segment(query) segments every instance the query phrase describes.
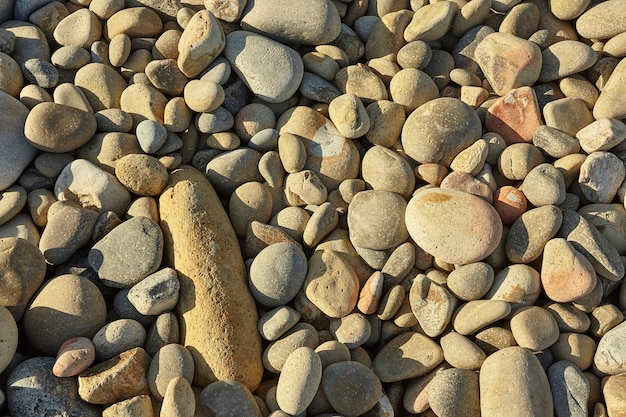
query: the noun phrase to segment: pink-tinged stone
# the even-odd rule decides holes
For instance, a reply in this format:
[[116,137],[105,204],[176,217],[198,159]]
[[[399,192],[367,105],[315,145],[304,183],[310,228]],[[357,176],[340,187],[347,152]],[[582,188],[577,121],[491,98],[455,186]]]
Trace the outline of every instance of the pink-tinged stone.
[[551,300],[562,303],[570,302],[578,299],[590,293],[595,287],[597,278],[594,268],[584,255],[576,249],[566,240],[562,238],[556,238],[547,242],[544,248],[541,272],[541,280],[543,288],[546,294]]
[[507,145],[521,142],[532,143],[533,136],[536,129],[543,124],[537,98],[534,91],[531,87],[520,87],[510,92],[499,99],[488,109],[485,122],[488,131],[498,133],[505,141]]
[[62,344],[57,355],[55,363],[52,370],[55,376],[60,377],[68,377],[77,375],[88,368],[95,361],[95,348],[91,340],[85,337],[75,337],[68,340]]
[[371,314],[377,311],[379,303],[382,297],[383,285],[384,280],[383,275],[380,271],[375,271],[368,279],[365,283],[361,291],[357,305],[357,308],[364,314]]
[[503,224],[510,225],[526,211],[527,205],[527,200],[524,194],[518,189],[512,186],[503,186],[494,192],[494,200],[493,205],[502,220]]

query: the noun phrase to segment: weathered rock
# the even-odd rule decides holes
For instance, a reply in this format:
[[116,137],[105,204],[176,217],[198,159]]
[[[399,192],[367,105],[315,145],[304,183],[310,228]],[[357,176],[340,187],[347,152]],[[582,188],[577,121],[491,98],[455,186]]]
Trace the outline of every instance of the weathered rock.
[[194,357],[195,369],[194,381],[199,385],[204,386],[218,379],[232,379],[240,381],[253,391],[261,381],[262,371],[260,337],[256,329],[257,312],[245,281],[245,270],[236,236],[212,186],[201,173],[190,167],[184,167],[170,174],[170,183],[160,198],[160,214],[165,240],[165,251],[168,263],[177,270],[181,284],[179,300],[177,311],[181,327],[181,343],[188,348]]

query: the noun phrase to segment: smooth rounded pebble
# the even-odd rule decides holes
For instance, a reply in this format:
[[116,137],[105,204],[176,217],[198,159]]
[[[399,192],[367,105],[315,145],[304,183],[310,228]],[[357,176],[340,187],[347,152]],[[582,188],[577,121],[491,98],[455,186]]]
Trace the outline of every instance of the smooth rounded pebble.
[[148,383],[152,395],[161,401],[166,394],[167,389],[172,379],[179,377],[187,380],[191,384],[193,380],[194,370],[194,364],[192,356],[186,348],[182,345],[173,343],[163,346],[153,357],[147,375]]
[[440,346],[429,338],[422,334],[408,331],[390,340],[379,352],[375,357],[372,364],[374,372],[376,373],[382,382],[394,382],[416,377],[426,374],[437,366],[443,359],[443,352]]
[[0,372],[4,371],[9,365],[17,349],[18,337],[18,330],[16,322],[14,318],[8,309],[0,305],[0,330],[4,337],[0,341]]
[[93,336],[92,341],[95,347],[98,361],[104,361],[112,358],[127,350],[137,347],[143,346],[146,338],[146,332],[143,326],[138,321],[130,319],[120,319],[109,322],[104,326]]
[[92,365],[96,358],[96,348],[90,339],[85,337],[76,337],[68,340],[62,344],[58,351],[54,365],[52,369],[53,374],[58,377],[68,377],[77,375]]
[[216,417],[225,417],[237,415],[255,417],[261,417],[261,413],[255,400],[250,391],[241,382],[230,380],[224,380],[211,383],[202,390],[200,397],[201,403]]
[[419,246],[432,255],[446,262],[456,264],[466,264],[478,261],[490,255],[494,251],[500,240],[502,233],[502,221],[493,206],[473,195],[452,189],[431,189],[416,194],[409,202],[406,209],[406,225],[410,235]]
[[132,193],[142,196],[158,196],[167,184],[168,177],[168,173],[166,168],[159,160],[152,156],[143,154],[130,154],[124,156],[118,160],[115,166],[115,174],[119,181]]
[[300,347],[292,352],[287,359],[284,364],[278,380],[276,392],[276,401],[282,410],[292,415],[296,415],[304,412],[311,403],[316,393],[322,378],[322,364],[318,354],[312,349],[308,347]]
[[249,280],[252,294],[259,303],[268,307],[275,307],[286,304],[293,299],[302,286],[307,274],[307,259],[302,249],[291,243],[284,242],[271,245],[261,251],[254,259],[250,267]]
[[138,312],[145,315],[157,315],[172,310],[177,304],[179,295],[180,285],[177,273],[174,269],[167,267],[148,276],[130,288],[128,295],[128,299]]
[[353,361],[342,361],[328,365],[324,370],[321,383],[321,387],[329,402],[336,412],[347,417],[355,417],[366,413],[376,405],[383,395],[382,386],[379,379],[371,369],[359,362]]

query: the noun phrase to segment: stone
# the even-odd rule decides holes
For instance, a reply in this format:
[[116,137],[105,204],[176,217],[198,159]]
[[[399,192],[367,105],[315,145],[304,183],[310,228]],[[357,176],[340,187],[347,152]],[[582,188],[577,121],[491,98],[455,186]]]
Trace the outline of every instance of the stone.
[[613,8],[620,5],[620,0],[611,0],[595,7],[590,8],[579,17],[576,22],[576,29],[580,36],[589,39],[606,39],[626,31],[621,11]]
[[[324,368],[321,384],[321,387],[333,409],[347,417],[357,416],[365,414],[374,407],[381,398],[383,394],[381,383],[376,375],[371,369],[360,363],[355,361],[341,361],[329,365]],[[348,387],[354,387],[352,390]]]
[[97,112],[102,110],[115,108],[119,109],[122,92],[127,88],[127,84],[124,78],[113,68],[102,63],[92,62],[79,69],[76,73],[74,83],[78,87],[82,90],[94,111]]
[[544,350],[556,342],[559,335],[559,331],[557,323],[553,317],[547,310],[537,306],[533,306],[519,309],[512,317],[510,323],[513,335],[519,346],[534,351]]
[[287,359],[284,364],[278,380],[276,392],[276,401],[282,410],[292,415],[296,415],[304,412],[311,403],[316,393],[322,378],[322,364],[318,354],[312,349],[308,347],[300,347],[292,352]]
[[24,129],[24,134],[29,143],[34,147],[41,150],[51,152],[68,152],[74,150],[83,145],[96,133],[97,123],[95,117],[90,113],[68,106],[60,104],[43,102],[32,108],[25,122]]
[[255,417],[261,417],[261,413],[257,404],[249,389],[243,384],[235,380],[221,380],[212,383],[204,388],[200,395],[200,402],[209,411],[210,415],[217,417],[225,417],[233,415],[237,415]]
[[626,65],[622,60],[615,66],[608,79],[602,88],[599,96],[593,108],[593,117],[597,120],[605,118],[624,119],[626,115],[626,109],[625,104],[622,98],[623,90],[623,80],[626,75],[625,71]]
[[[343,180],[356,178],[358,176],[360,160],[357,149],[352,140],[348,140],[339,133],[331,121],[313,109],[303,106],[298,106],[288,110],[280,116],[277,121],[276,128],[282,136],[289,133],[297,136],[304,146],[307,155],[305,164],[303,168],[315,171],[329,191],[336,189]],[[279,137],[279,154],[281,149],[281,141]],[[298,161],[301,155],[298,151]]]
[[[171,173],[169,185],[159,199],[161,223],[164,231],[166,260],[178,273],[181,284],[178,306],[178,318],[181,324],[181,343],[188,348],[194,357],[195,371],[194,382],[204,387],[217,379],[239,380],[252,391],[259,385],[263,371],[261,359],[261,339],[256,329],[257,314],[253,299],[246,285],[244,267],[235,233],[210,182],[199,171],[186,166]],[[214,315],[215,309],[221,311],[221,315]]]
[[480,66],[491,86],[498,95],[503,96],[512,89],[524,86],[532,86],[539,78],[542,66],[541,51],[537,45],[509,33],[499,32],[485,37],[475,50],[476,61]]
[[[348,211],[348,224],[350,235],[350,240],[353,245],[359,247],[378,250],[384,250],[397,246],[405,241],[409,237],[405,221],[406,201],[398,194],[393,192],[380,190],[370,190],[357,193],[351,201]],[[371,213],[379,213],[376,217],[372,218]]]
[[623,263],[619,260],[619,255],[616,249],[590,223],[577,213],[571,210],[563,210],[563,221],[558,236],[566,239],[571,243],[574,248],[580,252],[589,260],[597,274],[612,281],[619,280],[623,277],[625,272]]
[[188,81],[186,76],[178,69],[177,62],[175,59],[163,59],[152,61],[146,65],[145,70],[146,75],[153,85],[163,93],[172,96],[179,96],[183,93],[185,85]]
[[61,47],[55,51],[53,53],[51,57],[51,63],[56,67],[61,69],[76,70],[84,66],[89,64],[90,60],[89,52],[85,49],[78,46],[69,45]]
[[140,346],[124,352],[113,358],[94,366],[78,375],[78,394],[83,401],[93,404],[111,404],[129,399],[138,395],[149,394],[149,390],[146,375],[150,362],[150,358]]
[[459,9],[458,5],[451,1],[444,1],[431,4],[421,7],[415,12],[411,21],[404,31],[404,39],[408,42],[418,40],[422,40],[426,42],[435,41],[442,37],[450,28]]
[[452,322],[455,331],[464,336],[472,334],[497,321],[508,316],[511,311],[511,307],[507,302],[500,300],[484,300],[478,300],[470,301],[458,307]]
[[132,117],[134,126],[146,119],[156,121],[160,123],[164,123],[164,113],[167,102],[167,98],[158,90],[150,85],[135,83],[125,88],[120,97],[120,108]]
[[[479,398],[479,374],[473,371],[453,368],[444,370],[436,374],[428,386],[428,398],[431,410],[439,417],[450,417],[462,415],[470,417],[476,417],[481,415],[481,406]],[[454,392],[454,396],[449,394]]]
[[549,302],[542,307],[546,308],[551,313],[557,322],[558,325],[561,332],[580,332],[578,333],[586,332],[590,326],[590,320],[584,311],[580,310],[572,305],[563,303]]
[[493,205],[505,225],[511,225],[527,210],[527,200],[523,192],[516,188],[511,186],[504,186],[497,189],[494,195],[494,200]]
[[273,203],[270,188],[266,185],[259,182],[252,181],[243,184],[236,188],[231,195],[228,208],[236,234],[241,237],[244,237],[249,224],[253,221],[258,221],[262,223],[267,223],[271,216]]
[[3,68],[3,73],[0,79],[0,90],[7,93],[15,98],[19,97],[22,88],[24,84],[24,77],[18,64],[8,55],[0,51],[0,63]]
[[319,345],[319,338],[317,332],[313,326],[307,323],[300,323],[295,325],[279,338],[269,344],[263,353],[263,366],[269,371],[275,373],[280,373],[287,359],[292,352],[301,347],[305,346],[313,349]]
[[147,315],[158,315],[173,309],[177,303],[180,289],[180,284],[175,270],[171,268],[165,268],[148,276],[130,288],[128,295],[128,299],[133,306],[142,314]]
[[566,240],[562,238],[554,238],[547,242],[543,251],[543,258],[541,268],[541,279],[543,288],[547,296],[552,300],[563,303],[574,301],[590,293],[595,288],[596,282],[596,274],[590,262],[570,243]]
[[110,359],[130,349],[143,346],[146,336],[146,332],[143,326],[138,321],[130,319],[119,319],[109,322],[104,326],[93,336],[92,341],[95,347],[98,361],[102,361]]
[[567,98],[556,99],[545,104],[543,111],[544,118],[547,126],[561,130],[571,136],[575,136],[578,131],[590,124],[594,121],[593,117],[587,106],[583,100],[578,98]]
[[362,102],[359,97],[353,94],[344,94],[333,99],[329,104],[328,113],[329,111],[329,117],[339,132],[347,138],[357,138],[366,134],[370,126],[369,116]]
[[372,144],[387,147],[394,145],[399,137],[406,117],[403,106],[388,100],[380,100],[372,103],[365,107],[370,119],[370,128],[365,135],[366,139]]
[[312,303],[330,317],[337,318],[344,317],[352,311],[356,305],[359,292],[359,282],[353,267],[348,263],[336,252],[329,250],[321,250],[315,252],[309,260],[307,275],[303,285],[303,290]]
[[250,149],[240,148],[232,151],[223,152],[208,163],[206,167],[206,175],[218,193],[228,197],[240,186],[245,183],[253,181],[262,182],[262,177],[258,169],[258,164],[262,156],[260,152]]
[[470,339],[456,332],[450,332],[441,337],[440,342],[444,355],[444,360],[455,368],[467,370],[479,370],[487,356],[485,352],[481,349]]
[[276,340],[279,338],[294,326],[300,320],[300,313],[289,306],[281,306],[273,309],[263,315],[259,318],[258,327],[259,333],[265,340],[272,341]]
[[589,204],[579,209],[578,213],[598,229],[601,233],[615,248],[622,256],[626,251],[626,243],[623,239],[624,233],[623,228],[626,211],[620,204],[611,204],[607,205],[601,204]]
[[[224,55],[228,60],[237,74],[251,91],[258,97],[271,103],[278,103],[286,100],[296,92],[302,79],[304,71],[302,60],[294,50],[263,36],[246,31],[236,31],[229,34],[226,38],[226,45],[224,49]],[[267,60],[274,63],[271,68],[261,63]],[[263,51],[263,55],[258,51]],[[277,77],[277,73],[282,75]]]
[[0,157],[0,191],[4,190],[13,185],[23,171],[37,155],[37,149],[30,145],[25,136],[23,128],[29,112],[28,108],[16,99],[4,91],[0,91],[0,105],[4,110],[0,118],[0,147],[5,150]]
[[[84,145],[76,150],[75,154],[77,159],[86,160],[97,166],[99,168],[111,174],[115,174],[115,168],[118,161],[126,155],[135,154],[141,154],[141,149],[135,136],[129,133],[117,132],[110,132],[106,133],[97,133]],[[119,183],[118,187],[122,185],[116,177],[114,182]]]
[[[499,216],[494,208],[482,199],[467,193],[451,189],[433,189],[418,193],[409,201],[406,211],[406,223],[409,234],[418,245],[433,256],[449,263],[466,264],[478,261],[490,255],[495,249],[502,235],[502,223]],[[462,213],[458,210],[462,207]]]
[[508,145],[519,142],[526,143],[532,142],[536,131],[543,125],[541,114],[535,92],[531,87],[523,86],[503,94],[503,97],[499,98],[489,107],[485,116],[485,125],[487,129],[500,135]]
[[500,300],[508,302],[511,308],[514,312],[523,307],[531,305],[536,301],[540,294],[541,290],[540,274],[537,270],[526,264],[512,264],[499,271],[494,278],[494,282],[485,297],[492,300]]
[[56,360],[52,357],[34,357],[24,361],[17,365],[8,377],[7,384],[7,397],[8,409],[11,414],[27,417],[41,416],[43,412],[52,415],[60,415],[70,413],[87,417],[94,417],[102,415],[100,407],[85,403],[75,395],[59,395],[59,393],[76,393],[78,386],[76,378],[58,378],[51,372]]
[[426,275],[420,274],[413,280],[409,294],[409,301],[411,306],[411,310],[417,319],[423,332],[428,336],[433,338],[440,335],[450,322],[457,302],[456,298],[444,287],[430,280]]
[[262,250],[254,259],[250,267],[249,277],[250,289],[255,300],[261,304],[270,307],[276,307],[286,304],[293,299],[302,286],[307,274],[307,259],[301,248],[288,242],[274,243]]
[[[86,278],[70,274],[64,274],[56,277],[44,283],[26,311],[23,318],[24,329],[30,343],[39,351],[48,356],[55,356],[63,343],[70,338],[82,336],[90,338],[105,324],[106,314],[105,300],[97,286]],[[55,326],[50,326],[46,323],[55,323]]]
[[99,213],[93,210],[84,208],[72,201],[56,201],[50,206],[47,214],[48,218],[47,224],[42,234],[39,244],[39,248],[47,262],[53,265],[58,265],[66,261],[78,250],[90,242],[93,230],[99,217]]
[[461,300],[469,301],[479,299],[484,296],[491,286],[494,279],[494,270],[488,263],[482,262],[477,262],[461,266],[456,268],[448,274],[446,285],[448,289],[453,295]]
[[27,18],[19,20],[11,20],[3,23],[0,28],[12,32],[15,36],[14,47],[11,56],[21,67],[26,61],[33,58],[48,61],[50,60],[50,48],[46,36],[42,30],[33,24],[27,22]]
[[566,360],[574,364],[578,369],[585,370],[591,366],[594,362],[594,353],[596,353],[596,342],[591,337],[584,334],[568,332],[560,334],[556,343],[551,346],[550,351],[552,352],[555,361]]
[[160,314],[157,318],[150,326],[148,330],[144,346],[148,354],[152,356],[162,347],[168,344],[179,342],[179,327],[177,318],[172,312]]
[[329,330],[334,339],[343,344],[350,349],[354,349],[363,345],[367,342],[372,335],[372,328],[370,323],[366,317],[360,313],[353,313],[341,318],[331,320],[330,326]]
[[481,125],[480,120],[473,109],[458,99],[450,98],[437,98],[424,104],[411,113],[407,118],[402,130],[401,138],[403,147],[407,155],[416,161],[422,163],[437,163],[448,166],[457,154],[481,137]]
[[338,71],[335,77],[335,84],[342,93],[346,93],[355,94],[363,100],[364,104],[368,104],[373,101],[387,100],[388,94],[386,87],[382,80],[372,68],[362,64],[357,64],[342,68]]
[[161,414],[179,417],[193,417],[195,414],[196,401],[193,390],[190,383],[185,378],[175,377],[170,382],[167,387],[161,407]]
[[505,248],[507,258],[514,263],[528,263],[538,258],[541,254],[546,243],[555,236],[561,226],[562,220],[561,211],[554,205],[548,205],[529,210],[518,218],[512,225],[506,239]]
[[608,204],[612,202],[620,186],[626,177],[626,166],[622,160],[613,153],[604,151],[597,151],[590,154],[585,160],[581,166],[578,181],[581,190],[584,196],[590,201],[594,203]]
[[57,354],[55,362],[52,371],[54,375],[61,378],[75,376],[90,367],[96,358],[96,351],[95,347],[90,339],[85,337],[78,337],[69,339],[61,345]]
[[0,342],[0,372],[2,372],[9,367],[17,350],[18,342],[18,330],[15,318],[7,308],[1,305],[0,306],[0,330],[2,330],[3,338]]
[[413,68],[406,68],[399,71],[392,77],[389,88],[391,99],[396,103],[401,104],[404,108],[407,114],[411,112],[425,103],[434,99],[439,98],[439,91],[437,86],[431,77],[426,73],[420,70]]
[[538,82],[549,82],[581,72],[590,68],[596,62],[597,56],[595,51],[588,45],[584,43],[571,40],[566,40],[554,43],[542,51],[542,64],[541,71]]
[[601,372],[605,374],[614,375],[624,372],[626,368],[626,352],[623,347],[619,342],[626,330],[626,325],[624,322],[610,329],[599,341],[593,360],[594,366]]
[[560,158],[572,154],[579,153],[581,146],[579,140],[555,128],[544,125],[541,125],[535,129],[532,140],[532,144],[553,158]]
[[368,279],[363,286],[362,290],[361,290],[357,304],[357,308],[364,314],[371,314],[377,311],[380,302],[382,298],[384,277],[382,273],[376,270]]
[[119,181],[130,191],[134,194],[141,196],[156,196],[160,194],[167,184],[168,174],[167,170],[163,164],[153,156],[141,154],[129,154],[120,158],[115,165],[115,174]]
[[128,399],[115,403],[103,410],[102,415],[104,417],[122,417],[137,415],[150,415],[154,412],[151,400],[148,395],[139,395]]
[[468,173],[461,171],[452,171],[443,179],[439,185],[440,189],[452,189],[464,192],[478,197],[484,200],[488,203],[491,204],[493,200],[493,193],[489,185]]
[[158,269],[162,259],[164,248],[164,241],[162,229],[152,220],[146,217],[134,217],[124,222],[115,228],[93,246],[89,252],[88,259],[91,266],[106,285],[119,288],[130,288]]
[[552,416],[554,412],[553,400],[548,379],[538,359],[528,350],[518,347],[510,347],[501,350],[489,356],[484,362],[479,376],[480,392],[480,405],[481,415],[485,417],[500,416],[504,414],[515,416],[522,416],[530,414],[537,416]]
[[623,395],[624,389],[626,385],[626,378],[622,375],[609,376],[604,383],[602,391],[603,392],[606,404],[606,410],[609,416],[618,416],[626,412],[626,402]]
[[46,274],[46,264],[43,256],[36,246],[28,240],[13,237],[0,239],[0,286],[4,289],[0,297],[0,305],[4,307],[9,311],[16,321],[20,321],[29,301],[42,284]]
[[339,35],[341,22],[340,17],[335,7],[331,6],[331,2],[327,0],[315,0],[295,9],[290,2],[283,0],[249,0],[241,20],[241,29],[258,33],[285,44],[297,44],[318,45],[331,43]]
[[56,67],[49,62],[37,58],[33,58],[26,61],[23,65],[24,70],[23,71],[27,81],[43,88],[52,88],[56,87],[59,81],[59,74]]
[[530,143],[515,143],[506,147],[501,153],[497,163],[499,171],[508,179],[513,180],[523,180],[532,169],[544,162],[544,157],[540,150]]
[[95,41],[99,40],[102,34],[102,25],[95,14],[85,8],[83,8],[72,13],[60,21],[54,30],[53,35],[55,41],[62,46],[76,46],[88,49]]
[[159,400],[163,400],[170,382],[175,378],[182,378],[191,384],[193,380],[194,372],[194,362],[190,352],[183,346],[179,344],[168,344],[159,349],[151,361],[147,374],[148,385],[153,396]]
[[580,147],[588,154],[599,151],[607,151],[623,142],[626,137],[626,126],[622,121],[615,119],[601,119],[593,122],[576,133],[576,137],[580,143]]
[[162,22],[159,16],[152,8],[146,7],[131,7],[121,10],[115,13],[107,19],[103,32],[104,35],[109,41],[119,34],[125,34],[131,38],[142,37],[151,37],[156,36],[161,33],[163,26]]
[[98,124],[98,132],[129,132],[133,126],[132,118],[125,112],[120,109],[111,108],[113,109],[106,109],[98,111],[94,115]]
[[392,339],[386,344],[383,347],[375,357],[373,361],[373,370],[382,382],[388,383],[417,377],[425,374],[432,370],[443,361],[443,352],[439,346],[433,341],[424,335],[411,331],[407,331]]

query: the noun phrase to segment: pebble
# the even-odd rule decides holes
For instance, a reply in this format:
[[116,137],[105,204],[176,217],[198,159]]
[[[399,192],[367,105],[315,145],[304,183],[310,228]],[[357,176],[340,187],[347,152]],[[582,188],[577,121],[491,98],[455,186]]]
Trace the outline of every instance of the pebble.
[[95,14],[89,10],[84,8],[71,13],[60,21],[54,30],[53,35],[55,41],[62,46],[76,46],[88,49],[95,41],[99,40],[102,35],[102,25]]
[[503,94],[503,96],[495,101],[488,109],[485,118],[485,125],[487,129],[500,135],[508,145],[516,143],[528,143],[532,142],[536,131],[543,125],[541,114],[536,95],[533,89],[527,86],[523,86]]
[[563,238],[555,238],[547,242],[544,248],[541,269],[541,279],[543,288],[547,296],[552,300],[563,303],[576,300],[590,293],[596,285],[596,274],[590,262],[573,245]]
[[[532,139],[532,144],[553,158],[561,158],[571,154],[579,153],[581,146],[580,139],[573,137],[555,128],[544,125],[536,127]],[[581,131],[585,131],[584,127]]]
[[151,414],[154,412],[151,400],[148,395],[139,395],[132,398],[118,402],[104,409],[102,413],[103,417],[126,416]]
[[148,382],[146,376],[151,359],[140,346],[126,351],[115,357],[92,367],[80,374],[78,378],[78,394],[83,401],[93,404],[111,404],[129,399],[139,395],[149,394]]
[[371,336],[372,330],[371,326],[367,318],[362,313],[353,313],[341,318],[331,320],[329,331],[335,339],[350,349],[356,348],[366,343]]
[[528,263],[538,258],[541,254],[546,243],[555,236],[561,226],[562,220],[561,211],[554,205],[546,205],[529,210],[520,216],[512,225],[506,239],[505,247],[506,255],[511,262],[518,263]]
[[[259,33],[286,44],[297,44],[318,45],[331,43],[339,35],[341,22],[337,9],[325,0],[319,0],[313,1],[301,8],[294,10],[290,2],[283,0],[256,0],[245,11],[241,20],[242,29]],[[275,19],[278,15],[281,19]]]
[[[405,212],[407,208],[406,201],[399,195],[393,192],[380,190],[368,190],[356,194],[350,204],[348,212],[348,224],[351,243],[357,247],[379,250],[389,249],[403,243],[408,237],[407,227],[405,223]],[[378,213],[375,219],[371,218],[371,213]]]
[[626,126],[622,121],[614,119],[601,119],[595,121],[584,128],[577,132],[576,137],[580,142],[580,146],[588,155],[598,151],[607,151],[623,142],[626,137]]
[[622,240],[623,232],[623,219],[626,214],[619,204],[612,204],[608,205],[600,204],[590,204],[579,209],[578,213],[598,229],[601,233],[615,248],[621,256],[626,250],[626,243]]
[[470,339],[456,332],[450,332],[440,338],[440,342],[444,355],[444,360],[455,368],[469,370],[479,370],[487,356],[485,352],[481,349]]
[[77,375],[92,365],[96,358],[96,348],[90,339],[85,337],[78,337],[69,339],[61,345],[56,356],[56,360],[52,369],[53,374],[58,377],[69,377]]
[[418,245],[435,257],[449,263],[458,264],[469,264],[480,260],[491,254],[495,249],[502,234],[502,223],[499,216],[494,208],[482,199],[467,193],[451,189],[433,189],[421,192],[415,195],[409,202],[406,209],[406,222],[409,234]]
[[542,67],[538,82],[549,82],[581,72],[591,67],[596,62],[597,56],[594,50],[588,45],[581,42],[570,40],[563,40],[563,41],[555,43],[542,51]]
[[499,300],[494,300],[482,299],[467,302],[457,308],[452,323],[455,331],[464,336],[472,334],[497,321],[509,315],[511,311],[511,305],[505,301]]
[[[70,274],[64,274],[47,281],[33,298],[23,317],[24,328],[29,341],[38,350],[48,356],[55,356],[63,343],[70,338],[80,336],[93,337],[100,328],[105,324],[106,314],[106,308],[104,298],[95,284],[85,278]],[[52,328],[45,324],[53,321],[58,324]]]
[[169,383],[167,387],[161,407],[161,414],[179,417],[192,417],[195,415],[196,401],[193,389],[190,383],[185,378],[175,377]]
[[163,400],[169,385],[172,380],[176,378],[182,378],[191,384],[193,380],[194,370],[194,362],[191,353],[182,345],[173,343],[161,347],[154,355],[149,367],[147,374],[148,385],[153,396],[159,400]]
[[96,351],[96,358],[100,361],[108,360],[118,355],[127,350],[137,347],[143,346],[146,336],[146,332],[141,323],[131,319],[120,319],[107,324],[103,327],[93,336],[92,341]]
[[249,276],[251,293],[257,302],[268,307],[277,307],[286,304],[293,299],[302,286],[307,274],[307,259],[302,249],[295,245],[287,242],[282,242],[270,245],[261,251],[254,259],[250,268]]
[[603,392],[606,404],[606,410],[609,416],[623,414],[626,410],[626,402],[624,401],[622,393],[626,384],[626,378],[622,375],[609,376],[604,383],[602,391]]
[[548,370],[548,376],[553,396],[555,407],[556,415],[567,413],[572,416],[581,417],[587,416],[588,412],[588,402],[590,395],[590,385],[585,375],[571,363],[566,361],[559,361],[550,366]]
[[296,415],[304,412],[311,403],[319,387],[322,377],[322,364],[318,354],[311,348],[304,346],[293,351],[286,360],[283,367],[278,380],[276,392],[276,400],[280,409],[292,415]]
[[77,393],[78,385],[76,378],[58,378],[51,372],[56,360],[52,357],[34,357],[25,360],[16,366],[9,376],[6,384],[7,390],[7,401],[9,412],[13,415],[28,417],[40,416],[44,413],[52,415],[61,415],[66,412],[87,417],[95,417],[101,415],[100,407],[85,403],[75,395],[58,395],[58,393]]
[[219,380],[208,385],[203,389],[200,395],[200,403],[209,411],[210,415],[217,417],[226,417],[236,415],[255,417],[261,417],[261,413],[257,404],[250,390],[243,384],[235,380]]
[[93,62],[81,68],[76,72],[74,84],[82,90],[94,111],[96,112],[107,109],[116,108],[120,109],[120,101],[122,93],[127,87],[127,83],[123,77],[111,67],[98,62]]
[[621,10],[613,9],[620,4],[620,0],[610,0],[597,7],[590,8],[579,17],[576,21],[576,29],[580,36],[589,39],[606,39],[626,31],[626,27],[622,18]]
[[359,280],[352,266],[348,263],[336,252],[329,250],[321,250],[314,253],[309,260],[307,275],[303,285],[303,290],[312,303],[330,318],[340,318],[345,316],[353,310],[358,300],[359,288]]
[[415,12],[411,21],[406,28],[404,32],[404,37],[407,42],[421,40],[426,42],[435,41],[442,37],[450,28],[459,9],[458,5],[453,2],[438,2],[421,7]]
[[530,414],[537,416],[552,416],[554,412],[553,400],[548,379],[538,359],[529,351],[520,347],[510,347],[498,351],[488,357],[483,364],[479,377],[480,393],[480,407],[481,415],[485,417],[500,416],[504,414],[514,416],[522,416]]
[[538,148],[529,143],[515,143],[508,146],[503,150],[498,159],[498,169],[507,179],[514,180],[523,180],[532,169],[544,162],[544,156]]
[[523,215],[527,208],[527,200],[523,192],[513,186],[504,186],[497,189],[493,196],[493,205],[500,217],[504,225],[511,225],[522,215]]
[[519,309],[512,317],[510,323],[512,333],[519,346],[534,351],[538,351],[543,350],[555,343],[559,335],[559,331],[557,323],[553,317],[547,310],[537,306]]
[[[428,386],[428,399],[431,410],[439,417],[451,417],[460,415],[473,416],[481,416],[481,406],[479,398],[479,375],[473,371],[469,370],[451,368],[443,370],[435,375]],[[448,395],[452,391],[456,395]]]
[[383,100],[387,100],[388,96],[387,90],[381,78],[370,68],[362,64],[358,64],[342,68],[338,71],[335,77],[335,84],[342,93],[351,93],[356,95],[362,99],[365,105],[373,101]]
[[509,33],[497,32],[487,36],[479,43],[474,52],[476,61],[496,94],[503,96],[513,89],[524,86],[531,86],[539,79],[542,67],[541,51],[537,45],[533,43]]
[[206,172],[207,178],[210,180],[218,193],[230,196],[238,186],[251,181],[263,181],[258,169],[258,164],[263,154],[251,149],[240,148],[235,150],[222,153],[207,163]]
[[386,344],[383,347],[375,357],[373,361],[373,370],[379,378],[381,382],[389,383],[417,377],[425,374],[432,370],[443,361],[443,352],[440,346],[422,334],[411,331],[407,331],[392,339]]
[[597,348],[596,343],[591,337],[584,334],[567,332],[560,334],[558,340],[550,349],[556,361],[562,360],[566,360],[573,363],[577,368],[584,371],[590,367],[594,361],[594,354]]
[[29,113],[28,109],[16,99],[4,92],[0,90],[0,107],[5,109],[0,117],[0,147],[6,150],[0,157],[0,190],[4,190],[14,184],[22,172],[27,167],[37,154],[37,150],[29,144],[24,134],[24,125]]
[[0,372],[4,372],[10,364],[16,352],[18,344],[18,330],[15,318],[7,308],[1,305],[0,306],[0,329],[3,335],[3,339],[0,342]]
[[404,68],[393,75],[389,86],[389,90],[391,98],[394,102],[403,106],[407,114],[418,108],[423,104],[439,97],[439,91],[437,86],[431,77],[426,73],[418,69],[412,68]]
[[455,297],[444,287],[432,281],[426,275],[420,274],[413,280],[409,294],[409,299],[411,310],[417,319],[423,332],[428,336],[433,338],[440,335],[448,325],[452,317],[457,301]]
[[259,318],[258,327],[259,332],[264,339],[270,341],[276,340],[297,324],[301,317],[298,311],[288,306],[281,306],[269,311]]
[[381,100],[370,103],[366,108],[370,121],[370,128],[365,136],[370,143],[387,147],[394,145],[399,137],[406,118],[404,108],[400,105],[388,100]]
[[581,166],[578,180],[583,195],[590,201],[594,203],[601,203],[606,204],[611,203],[626,175],[626,167],[621,159],[617,157],[614,153],[602,151],[597,151],[590,154],[585,160]]
[[93,113],[98,125],[97,132],[129,132],[133,127],[132,118],[128,114],[120,109],[111,108],[113,109],[106,109]]
[[540,294],[541,290],[540,274],[537,270],[530,266],[525,264],[512,264],[499,271],[495,276],[493,285],[485,296],[485,297],[491,300],[500,300],[508,302],[513,312],[523,307],[532,305],[536,301]]
[[494,278],[494,270],[488,263],[482,262],[476,262],[457,267],[447,275],[446,285],[449,291],[456,297],[461,300],[468,301],[477,300],[484,296],[492,285]]
[[422,163],[437,163],[448,166],[459,152],[471,145],[481,136],[481,126],[480,119],[472,108],[455,98],[438,98],[429,101],[410,113],[402,128],[401,138],[403,147],[407,155],[416,161]]
[[344,94],[333,99],[329,104],[328,111],[329,117],[339,132],[341,134],[347,138],[357,138],[366,134],[370,127],[370,123],[369,116],[360,98],[353,94]]
[[571,136],[575,136],[577,132],[593,122],[594,118],[582,99],[565,97],[567,98],[558,99],[551,101],[544,106],[543,111],[544,118],[547,126],[553,127],[565,132]]
[[382,386],[376,374],[369,368],[359,362],[351,361],[342,361],[327,366],[324,370],[321,383],[321,387],[333,409],[347,417],[363,415],[373,408],[380,401],[383,394]]
[[605,374],[614,375],[624,372],[626,365],[626,352],[619,342],[626,330],[626,325],[624,322],[610,329],[599,341],[593,360],[594,366],[601,372]]
[[158,315],[173,309],[178,301],[180,285],[176,271],[171,268],[165,268],[148,276],[130,288],[128,295],[128,299],[133,306],[142,314],[147,315]]
[[27,201],[27,195],[26,190],[18,185],[13,185],[0,193],[0,225],[5,223],[19,213],[24,207]]

